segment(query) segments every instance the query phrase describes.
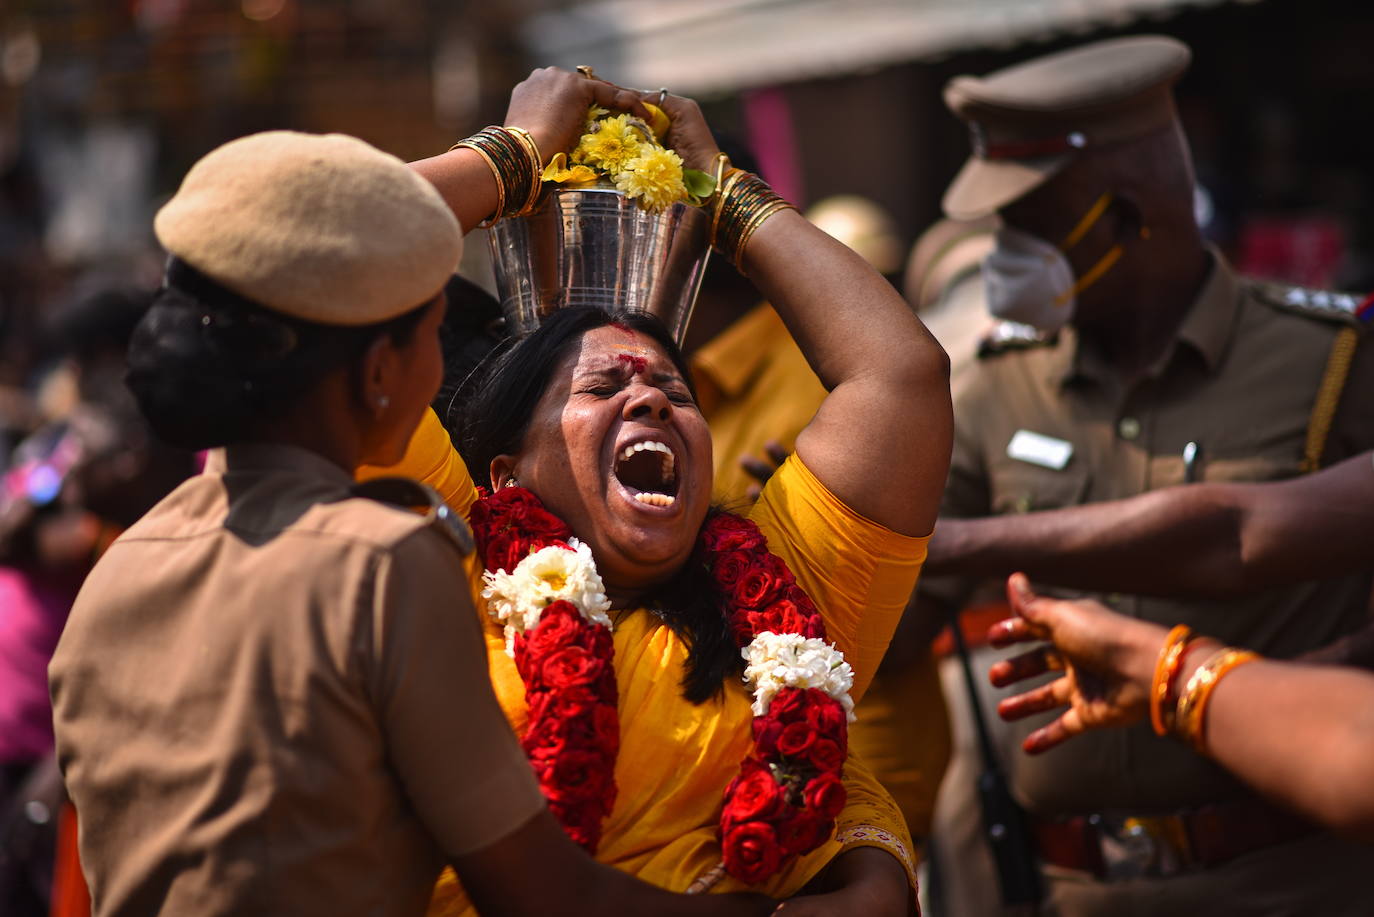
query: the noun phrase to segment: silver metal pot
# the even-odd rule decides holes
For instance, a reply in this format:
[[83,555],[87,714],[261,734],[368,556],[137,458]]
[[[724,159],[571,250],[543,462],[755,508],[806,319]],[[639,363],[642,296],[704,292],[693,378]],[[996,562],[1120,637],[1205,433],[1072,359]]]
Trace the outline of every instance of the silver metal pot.
[[529,332],[554,310],[584,304],[647,311],[663,321],[680,344],[688,325],[710,251],[710,213],[705,209],[679,203],[659,213],[646,212],[621,192],[610,188],[550,191],[537,211],[526,217],[498,221],[488,232],[498,296],[510,330],[518,335]]

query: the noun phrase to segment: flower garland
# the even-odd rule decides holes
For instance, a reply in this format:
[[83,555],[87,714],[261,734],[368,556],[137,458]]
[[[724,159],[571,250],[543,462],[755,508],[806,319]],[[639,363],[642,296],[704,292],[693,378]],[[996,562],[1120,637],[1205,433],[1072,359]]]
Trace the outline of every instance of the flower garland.
[[551,810],[573,840],[592,853],[599,843],[602,825],[615,800],[614,765],[619,746],[618,690],[612,665],[613,649],[607,599],[589,549],[573,538],[567,525],[544,509],[536,497],[524,488],[506,487],[479,499],[471,510],[470,521],[485,568],[483,593],[490,612],[505,628],[507,648],[526,687],[530,723],[521,743]]
[[840,777],[847,752],[847,725],[853,719],[852,670],[839,651],[826,640],[824,620],[782,559],[768,550],[764,536],[754,522],[722,512],[710,518],[700,534],[710,570],[729,607],[729,622],[747,664],[743,677],[753,692],[753,752],[742,761],[739,776],[727,787],[720,828],[724,867],[730,876],[755,885],[828,840],[847,797]]
[[[719,828],[724,870],[744,883],[757,884],[828,840],[847,797],[840,777],[847,752],[847,726],[852,719],[852,671],[840,652],[826,641],[823,618],[753,522],[722,512],[704,524],[699,543],[747,665],[743,676],[753,695],[753,747],[725,792]],[[525,488],[505,487],[478,500],[469,518],[485,565],[483,594],[494,618],[505,626],[508,649],[525,684],[530,724],[522,743],[553,811],[572,838],[593,852],[616,795],[613,772],[619,742],[609,605],[589,550]]]

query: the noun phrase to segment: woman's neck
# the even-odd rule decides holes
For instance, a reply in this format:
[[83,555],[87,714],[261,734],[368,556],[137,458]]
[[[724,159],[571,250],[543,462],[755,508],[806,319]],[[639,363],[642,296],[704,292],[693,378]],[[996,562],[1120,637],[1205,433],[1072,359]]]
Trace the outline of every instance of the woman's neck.
[[361,462],[361,436],[354,417],[343,402],[331,392],[329,386],[321,385],[308,397],[301,399],[286,413],[258,425],[252,437],[255,441],[298,447],[317,454],[342,468],[351,475]]
[[644,604],[646,597],[652,592],[652,587],[622,588],[606,584],[606,594],[611,604],[612,610],[622,611],[640,607]]

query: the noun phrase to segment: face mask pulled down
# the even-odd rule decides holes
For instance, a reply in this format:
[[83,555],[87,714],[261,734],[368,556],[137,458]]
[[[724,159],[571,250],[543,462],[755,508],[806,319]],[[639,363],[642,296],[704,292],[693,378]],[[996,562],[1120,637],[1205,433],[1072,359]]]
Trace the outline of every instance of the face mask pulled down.
[[984,260],[981,267],[989,311],[998,318],[1031,326],[1046,332],[1054,332],[1063,327],[1073,316],[1077,296],[1102,277],[1121,257],[1123,250],[1120,244],[1113,245],[1081,278],[1076,278],[1065,253],[1080,241],[1102,216],[1113,199],[1110,193],[1104,193],[1058,247],[1015,227],[1004,226],[997,230],[994,249]]

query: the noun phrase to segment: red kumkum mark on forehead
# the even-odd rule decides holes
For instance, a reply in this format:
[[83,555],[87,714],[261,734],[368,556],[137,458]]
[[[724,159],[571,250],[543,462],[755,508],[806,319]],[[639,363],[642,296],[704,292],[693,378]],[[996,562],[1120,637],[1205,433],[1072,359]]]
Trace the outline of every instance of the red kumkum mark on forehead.
[[632,375],[641,374],[647,372],[647,360],[644,356],[639,356],[628,353],[620,353],[617,357],[618,360],[629,365]]

